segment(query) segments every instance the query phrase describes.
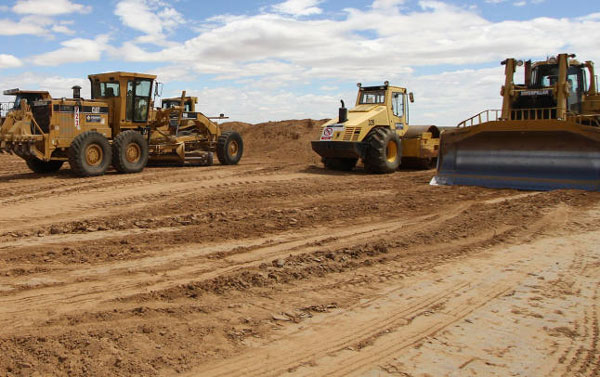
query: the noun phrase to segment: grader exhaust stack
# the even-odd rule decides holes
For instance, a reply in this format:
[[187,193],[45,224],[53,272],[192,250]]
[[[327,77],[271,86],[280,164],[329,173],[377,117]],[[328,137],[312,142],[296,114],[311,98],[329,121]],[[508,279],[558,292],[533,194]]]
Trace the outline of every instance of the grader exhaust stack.
[[487,110],[460,123],[456,129],[442,132],[437,172],[431,184],[456,185],[473,185],[498,188],[511,188],[527,190],[548,190],[568,188],[600,191],[600,98],[595,83],[593,64],[588,62],[582,64],[576,61],[574,55],[560,54],[555,58],[533,63],[525,62],[525,85],[515,85],[513,78],[516,69],[522,62],[511,59],[504,60],[506,80],[501,92],[503,99],[503,110]]

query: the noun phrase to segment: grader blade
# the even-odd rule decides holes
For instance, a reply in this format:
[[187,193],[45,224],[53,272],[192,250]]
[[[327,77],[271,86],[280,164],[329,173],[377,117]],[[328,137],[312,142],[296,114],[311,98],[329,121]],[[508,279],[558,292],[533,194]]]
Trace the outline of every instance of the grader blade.
[[484,123],[477,126],[447,131],[442,134],[437,173],[431,184],[456,185],[472,185],[496,188],[509,188],[527,190],[581,189],[600,192],[600,128],[559,120],[544,120],[524,122],[513,121]]

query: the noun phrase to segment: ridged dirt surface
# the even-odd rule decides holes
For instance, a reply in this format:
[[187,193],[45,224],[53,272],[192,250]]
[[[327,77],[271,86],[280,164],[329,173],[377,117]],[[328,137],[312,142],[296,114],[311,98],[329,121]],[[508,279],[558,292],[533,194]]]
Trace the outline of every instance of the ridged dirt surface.
[[319,121],[292,121],[257,125],[229,124],[243,133],[247,152],[239,166],[148,168],[140,174],[120,175],[112,171],[100,178],[73,178],[66,166],[55,175],[41,176],[29,172],[25,164],[15,156],[0,155],[0,376],[280,376],[599,376],[600,264],[600,193],[574,191],[524,192],[467,187],[429,187],[433,171],[402,171],[389,175],[366,175],[360,166],[351,174],[325,171],[307,142],[318,133]]

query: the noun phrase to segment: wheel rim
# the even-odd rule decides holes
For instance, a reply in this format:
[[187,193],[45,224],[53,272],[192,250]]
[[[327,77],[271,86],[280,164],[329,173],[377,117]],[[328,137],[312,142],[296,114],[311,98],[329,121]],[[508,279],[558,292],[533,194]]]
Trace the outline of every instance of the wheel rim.
[[229,143],[228,147],[228,151],[230,156],[234,156],[238,153],[239,149],[239,146],[237,142],[233,140]]
[[102,163],[104,154],[101,146],[97,144],[91,144],[86,148],[85,155],[86,163],[90,166],[96,167],[100,165]]
[[396,161],[398,152],[398,146],[395,140],[390,140],[387,145],[386,151],[387,149],[386,155],[387,161],[391,163]]
[[126,150],[125,157],[127,161],[131,163],[135,163],[139,161],[141,157],[141,150],[140,146],[136,143],[131,143],[127,145]]

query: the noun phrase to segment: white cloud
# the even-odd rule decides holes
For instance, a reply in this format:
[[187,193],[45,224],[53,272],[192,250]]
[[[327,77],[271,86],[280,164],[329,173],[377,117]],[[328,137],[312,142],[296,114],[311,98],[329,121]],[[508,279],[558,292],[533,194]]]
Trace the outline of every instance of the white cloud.
[[92,39],[75,38],[61,43],[63,47],[54,51],[34,56],[31,59],[33,64],[44,66],[54,66],[69,63],[79,63],[91,61],[96,61],[100,60],[102,53],[108,49],[108,37],[104,34]]
[[138,42],[143,43],[150,43],[160,45],[165,45],[167,34],[172,32],[176,28],[185,23],[184,17],[175,9],[164,2],[159,0],[123,0],[116,4],[115,13],[126,26],[145,33],[145,36],[138,38]]
[[24,14],[43,15],[52,16],[73,13],[89,13],[93,7],[89,6],[85,6],[77,3],[74,3],[69,0],[18,0],[11,10],[18,14]]
[[10,68],[14,68],[18,67],[22,65],[22,62],[16,57],[12,55],[2,54],[0,54],[0,69]]
[[394,8],[400,5],[404,4],[405,0],[374,0],[372,6],[372,8],[377,9],[389,9]]
[[27,17],[24,17],[18,21],[16,21],[9,19],[0,19],[0,35],[8,36],[21,35],[43,35],[47,33],[46,27],[53,22],[49,19],[44,17],[38,17],[31,16]]
[[346,17],[341,19],[300,19],[292,16],[269,12],[251,16],[221,16],[210,19],[196,37],[158,51],[145,50],[136,39],[125,43],[118,51],[119,56],[127,61],[167,62],[191,67],[199,73],[212,75],[221,80],[257,78],[272,82],[274,77],[285,82],[296,82],[322,78],[358,81],[394,79],[406,76],[419,66],[477,64],[500,60],[508,56],[527,57],[540,57],[567,49],[594,58],[599,53],[591,48],[600,37],[600,20],[592,15],[579,19],[537,18],[533,20],[493,22],[482,17],[477,10],[471,10],[436,1],[420,1],[420,9],[413,11],[401,11],[402,0],[376,0],[371,7],[364,10],[347,9]]
[[[15,76],[13,75],[5,77],[0,76],[0,88],[20,88],[26,90],[42,90],[49,91],[52,96],[56,98],[66,97],[69,98],[72,96],[72,86],[78,85],[82,87],[82,96],[89,98],[90,94],[90,84],[88,78],[74,78],[58,76],[59,75],[50,76],[47,74],[26,72]],[[2,91],[0,91],[0,102],[14,101],[14,97],[6,96],[2,95]]]
[[278,4],[273,5],[272,7],[276,12],[298,16],[307,16],[317,14],[321,14],[323,10],[316,6],[323,1],[321,0],[288,0]]

